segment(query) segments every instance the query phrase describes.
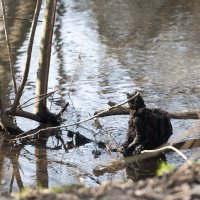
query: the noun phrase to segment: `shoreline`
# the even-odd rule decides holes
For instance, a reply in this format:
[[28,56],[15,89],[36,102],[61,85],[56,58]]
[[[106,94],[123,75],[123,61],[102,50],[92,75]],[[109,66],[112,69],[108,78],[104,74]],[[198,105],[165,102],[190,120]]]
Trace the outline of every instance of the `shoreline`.
[[190,166],[188,165],[185,167],[179,168],[173,171],[172,173],[166,174],[160,177],[149,178],[135,182],[131,180],[124,181],[106,182],[102,183],[100,186],[93,188],[87,188],[87,187],[78,185],[64,186],[47,189],[27,189],[20,193],[16,194],[8,195],[2,194],[1,199],[4,200],[14,199],[27,200],[45,200],[49,199],[56,200],[69,200],[67,199],[74,200],[107,200],[105,199],[114,200],[118,199],[125,200],[134,199],[138,200],[145,199],[160,199],[164,200],[187,199],[200,199],[200,163],[195,163]]

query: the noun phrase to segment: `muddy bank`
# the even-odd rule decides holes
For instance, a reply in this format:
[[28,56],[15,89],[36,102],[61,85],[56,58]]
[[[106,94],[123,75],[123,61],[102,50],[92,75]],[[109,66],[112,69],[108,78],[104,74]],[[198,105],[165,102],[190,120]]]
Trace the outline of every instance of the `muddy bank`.
[[[184,200],[193,199],[200,199],[200,163],[187,166],[187,167],[181,170],[179,169],[170,174],[165,175],[161,177],[157,177],[149,179],[139,181],[134,183],[130,180],[123,182],[104,183],[100,186],[95,188],[90,189],[83,186],[65,186],[57,188],[37,191],[38,190],[29,190],[22,193],[20,199],[27,200],[55,199],[59,200],[64,199],[77,200],[82,199],[86,200],[90,199],[92,200],[96,199],[101,200],[107,199],[112,200],[119,199],[123,200],[136,199],[158,199],[167,200],[180,199]],[[11,199],[17,199],[16,196]],[[11,198],[5,197],[6,200]]]

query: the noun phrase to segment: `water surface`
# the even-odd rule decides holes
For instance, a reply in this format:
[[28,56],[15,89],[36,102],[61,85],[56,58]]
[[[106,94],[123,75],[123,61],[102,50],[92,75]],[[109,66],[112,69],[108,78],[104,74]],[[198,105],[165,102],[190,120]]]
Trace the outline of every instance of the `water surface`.
[[[110,0],[94,1],[59,0],[56,22],[54,33],[49,85],[49,92],[59,87],[59,92],[54,95],[54,100],[49,102],[52,111],[58,113],[65,102],[71,102],[68,110],[63,116],[63,123],[72,123],[80,119],[92,116],[95,111],[107,107],[108,100],[119,102],[126,100],[126,93],[136,90],[140,91],[149,107],[159,107],[168,111],[196,110],[200,108],[200,61],[199,57],[200,53],[200,27],[199,23],[200,17],[200,3],[196,0],[187,1],[183,0],[155,0],[151,1],[143,0]],[[135,180],[149,176],[154,175],[157,167],[156,162],[141,163],[114,173],[107,173],[97,178],[93,173],[93,169],[102,164],[107,164],[121,156],[115,153],[110,154],[99,148],[95,142],[65,151],[59,142],[60,149],[57,148],[57,139],[52,136],[46,140],[28,144],[23,144],[10,148],[6,142],[2,140],[0,158],[0,182],[2,191],[17,191],[25,186],[34,186],[41,185],[45,187],[76,183],[83,183],[89,186],[94,186],[105,180],[125,179],[129,177]],[[6,3],[8,16],[15,18],[19,17],[27,20],[9,19],[9,29],[15,73],[18,84],[21,78],[26,55],[30,23],[34,10],[34,5],[33,1],[18,0],[14,1],[8,0]],[[117,116],[100,119],[103,129],[99,131],[92,126],[92,121],[85,123],[78,127],[71,127],[70,130],[77,131],[91,139],[96,140],[108,141],[111,146],[120,145],[124,140],[127,128],[128,116]],[[6,93],[5,98],[9,107],[8,95],[12,99],[14,94],[9,69],[3,25],[1,22],[0,27],[1,34],[0,39],[1,52],[0,59],[0,78]],[[35,39],[31,65],[31,71],[23,97],[22,103],[35,94],[35,84],[40,36],[42,23],[39,21]],[[189,136],[182,135],[186,130],[199,125],[198,121],[190,120],[172,120],[174,133],[170,140],[181,139],[185,137],[198,137],[200,132],[196,129],[189,132]],[[25,131],[38,126],[38,124],[29,120],[17,118],[18,125]],[[185,161],[174,153],[170,153],[165,156],[168,163],[173,162],[178,166]],[[67,130],[62,130],[61,134],[65,143],[71,139],[67,137]],[[183,152],[189,156],[198,149]],[[73,90],[69,97],[68,93],[70,86]],[[40,21],[45,7],[42,6]],[[25,110],[33,111],[32,105]],[[76,65],[79,54],[81,59]],[[93,152],[98,152],[101,154],[97,156]],[[74,76],[73,83],[70,82]]]

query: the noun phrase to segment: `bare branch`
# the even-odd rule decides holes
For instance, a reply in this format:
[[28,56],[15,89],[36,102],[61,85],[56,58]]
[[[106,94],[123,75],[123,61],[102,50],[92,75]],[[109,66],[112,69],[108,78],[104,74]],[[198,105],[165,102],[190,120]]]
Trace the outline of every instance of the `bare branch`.
[[[191,111],[175,112],[168,112],[170,118],[173,119],[200,119],[200,110],[196,110],[198,111]],[[109,112],[102,112],[105,110],[100,110],[94,113],[95,115],[98,114],[99,114],[99,117],[103,117],[115,115],[129,115],[130,111],[129,107],[125,106],[117,106],[117,107],[113,109],[108,111]],[[117,103],[110,101],[109,100],[108,105],[113,106],[113,105],[117,105]]]
[[106,111],[108,112],[102,112],[106,110],[101,110],[97,111],[94,113],[95,115],[98,114],[100,118],[101,117],[104,117],[116,115],[129,115],[130,113],[130,111],[128,107],[124,107],[125,106],[121,107],[117,107],[111,110]]
[[17,116],[29,119],[39,122],[40,122],[40,119],[36,114],[28,112],[21,110],[16,110],[15,112],[15,116]]
[[26,104],[30,101],[36,98],[40,98],[37,100],[40,101],[44,98],[46,98],[50,96],[59,90],[55,90],[46,94],[43,94],[39,96],[31,98],[18,106],[18,108],[24,108],[32,105],[35,103],[33,103],[26,105],[24,104]]
[[81,54],[83,45],[84,37],[84,24],[83,26],[82,40],[81,44],[77,59],[75,67],[74,73],[71,80],[70,86],[68,92],[69,93],[70,93],[74,79],[78,65],[81,59]]
[[63,108],[61,110],[56,116],[56,117],[60,117],[65,110],[66,110],[69,105],[68,101]]
[[[8,19],[15,20],[21,20],[28,21],[32,22],[32,19],[27,18],[15,17],[8,17],[8,16],[4,19],[8,20],[6,19],[10,20]],[[40,20],[38,20],[38,22],[43,22]],[[0,17],[0,19],[3,19],[3,17]]]
[[196,111],[189,111],[177,112],[173,112],[169,113],[169,117],[173,119],[200,119],[200,111],[198,110]]
[[144,150],[140,153],[151,153],[162,152],[168,150],[172,150],[178,153],[182,158],[188,162],[188,164],[192,165],[190,164],[192,164],[184,154],[176,148],[170,145],[168,146],[167,146],[160,148],[152,150]]

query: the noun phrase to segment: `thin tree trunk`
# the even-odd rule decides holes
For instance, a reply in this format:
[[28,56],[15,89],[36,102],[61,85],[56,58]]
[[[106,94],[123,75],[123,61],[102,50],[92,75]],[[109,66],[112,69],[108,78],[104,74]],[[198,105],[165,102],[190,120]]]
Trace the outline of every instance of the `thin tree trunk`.
[[3,100],[2,102],[3,98],[4,100],[5,94],[4,95],[1,87],[1,83],[0,85],[0,126],[8,132],[14,135],[17,135],[23,132],[12,120],[7,114],[5,110],[6,106],[5,107]]
[[41,121],[49,121],[49,117],[51,118],[54,116],[48,111],[47,104],[47,98],[41,99],[43,100],[38,101],[38,97],[42,95],[47,94],[48,84],[49,69],[50,65],[51,51],[52,42],[53,30],[55,19],[56,8],[57,0],[46,0],[46,4],[44,16],[43,21],[42,33],[40,46],[39,59],[38,64],[39,64],[37,72],[36,93],[35,108],[35,112],[41,119]]

